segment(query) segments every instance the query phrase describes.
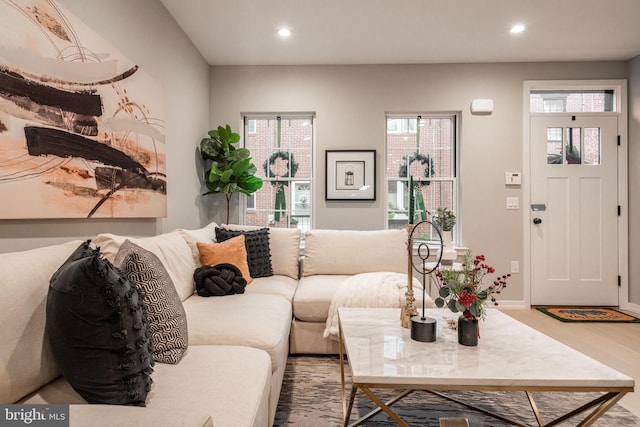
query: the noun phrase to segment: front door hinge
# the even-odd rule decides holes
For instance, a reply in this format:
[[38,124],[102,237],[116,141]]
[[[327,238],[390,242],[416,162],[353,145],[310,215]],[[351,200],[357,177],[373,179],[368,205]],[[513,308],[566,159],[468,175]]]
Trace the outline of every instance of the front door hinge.
[[618,275],[618,287],[621,287],[621,281],[622,283],[621,277],[622,276]]
[[621,216],[621,207],[619,204],[617,207],[617,215],[620,216]]
[[617,145],[620,146],[621,144],[621,138],[619,134],[617,137]]

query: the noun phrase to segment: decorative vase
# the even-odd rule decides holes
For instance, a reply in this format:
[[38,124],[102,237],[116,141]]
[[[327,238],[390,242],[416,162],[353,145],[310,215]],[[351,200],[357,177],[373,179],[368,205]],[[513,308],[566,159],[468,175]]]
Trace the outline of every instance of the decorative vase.
[[458,333],[458,340],[459,344],[467,346],[477,346],[478,342],[478,319],[474,316],[468,311],[464,311],[462,315],[458,319],[458,325],[457,329]]
[[[443,265],[452,265],[457,258],[457,253],[453,245],[452,230],[448,230],[446,231],[442,231],[443,246],[442,250],[441,263]],[[440,254],[437,255],[440,256]]]

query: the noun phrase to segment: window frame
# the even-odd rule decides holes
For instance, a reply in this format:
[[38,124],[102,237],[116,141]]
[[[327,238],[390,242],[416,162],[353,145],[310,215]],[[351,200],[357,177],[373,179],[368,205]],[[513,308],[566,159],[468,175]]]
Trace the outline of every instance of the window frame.
[[[281,121],[293,119],[308,119],[312,127],[311,136],[311,147],[308,154],[310,157],[310,176],[307,178],[297,176],[290,178],[286,178],[289,184],[286,188],[287,194],[292,203],[295,192],[294,184],[308,183],[309,187],[310,198],[309,202],[310,208],[308,211],[309,217],[309,221],[304,224],[306,228],[313,228],[315,207],[314,208],[315,193],[314,182],[313,178],[314,174],[314,170],[316,118],[315,112],[288,112],[276,113],[268,112],[266,113],[242,113],[242,126],[243,132],[241,136],[241,146],[247,148],[251,151],[253,147],[247,147],[247,135],[255,136],[257,132],[257,120],[276,120],[280,117]],[[255,194],[270,185],[271,180],[265,179],[260,171],[264,165],[256,163],[255,158],[253,162],[258,170],[257,175],[263,178],[263,187],[253,195],[254,203],[253,209],[246,204],[250,197],[240,193],[239,202],[239,224],[243,225],[247,225],[247,211],[270,211],[266,209],[259,208],[255,202],[256,197]],[[287,226],[291,226],[291,220],[294,219],[295,208],[295,204],[291,203],[291,206],[286,206],[286,211],[291,214],[287,222]],[[259,226],[270,227],[276,226],[267,221],[267,224]],[[273,216],[273,212],[269,212],[266,217],[270,218]],[[272,153],[278,151],[276,148],[270,148]]]
[[[405,186],[400,182],[409,181],[409,176],[403,178],[398,176],[390,177],[388,173],[389,151],[389,134],[397,137],[398,133],[393,131],[389,132],[387,125],[389,119],[407,118],[416,119],[415,124],[419,126],[419,121],[429,119],[451,119],[452,144],[451,149],[452,153],[451,176],[447,177],[431,177],[429,181],[451,182],[452,197],[451,195],[452,210],[456,216],[457,222],[451,233],[454,244],[460,246],[461,242],[462,216],[460,210],[460,160],[459,156],[460,150],[460,124],[461,112],[457,111],[427,112],[413,112],[401,113],[385,112],[385,123],[385,163],[384,167],[385,197],[384,211],[386,228],[390,228],[389,207],[390,202],[404,201],[404,194],[399,195],[400,190],[404,191]],[[396,182],[396,201],[392,200],[389,190],[391,182]],[[407,126],[407,135],[415,135],[415,130],[411,133],[411,126]],[[408,210],[408,206],[399,205],[398,210]],[[404,224],[409,223],[407,214],[399,220],[405,220]],[[407,150],[403,155],[412,155],[411,151]],[[430,215],[426,219],[431,220]]]

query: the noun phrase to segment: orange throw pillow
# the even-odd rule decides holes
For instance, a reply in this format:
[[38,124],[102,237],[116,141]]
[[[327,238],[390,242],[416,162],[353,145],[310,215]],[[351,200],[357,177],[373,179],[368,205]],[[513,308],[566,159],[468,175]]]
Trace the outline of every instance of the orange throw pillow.
[[223,263],[228,263],[237,267],[249,285],[253,280],[250,275],[248,266],[244,235],[240,235],[220,243],[209,243],[197,242],[197,246],[200,254],[200,260],[202,265],[214,266]]

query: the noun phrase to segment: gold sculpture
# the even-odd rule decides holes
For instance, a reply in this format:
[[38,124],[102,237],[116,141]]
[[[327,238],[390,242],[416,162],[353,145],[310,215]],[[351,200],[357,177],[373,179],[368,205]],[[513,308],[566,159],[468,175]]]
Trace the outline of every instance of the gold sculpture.
[[413,243],[411,238],[414,226],[411,220],[407,227],[409,237],[407,242],[408,248],[408,273],[407,271],[408,281],[407,292],[405,293],[406,301],[401,310],[401,324],[403,328],[411,328],[411,317],[419,315],[415,305],[415,299],[413,289],[413,272],[412,274],[413,267],[412,263],[413,253]]

